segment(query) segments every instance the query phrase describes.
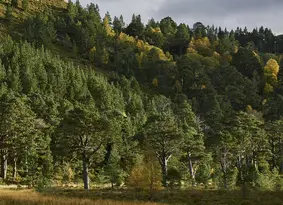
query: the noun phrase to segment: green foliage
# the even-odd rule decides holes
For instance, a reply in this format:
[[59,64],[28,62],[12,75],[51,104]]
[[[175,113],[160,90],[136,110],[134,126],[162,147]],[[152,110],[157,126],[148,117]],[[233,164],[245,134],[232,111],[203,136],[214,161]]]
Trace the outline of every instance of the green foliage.
[[13,20],[13,16],[12,11],[13,13],[13,8],[9,5],[6,6],[5,17],[8,22],[11,22]]
[[29,7],[29,0],[22,0],[22,6],[23,10],[27,11]]
[[18,7],[18,0],[11,0],[11,6],[15,8]]
[[167,179],[169,183],[168,184],[168,185],[171,189],[176,188],[180,188],[181,186],[181,181],[182,177],[180,172],[175,168],[169,168],[167,172]]
[[208,165],[210,164],[204,164],[204,163],[200,165],[198,171],[197,169],[195,178],[197,183],[201,183],[205,185],[207,188],[208,184],[208,183],[211,177],[211,166]]

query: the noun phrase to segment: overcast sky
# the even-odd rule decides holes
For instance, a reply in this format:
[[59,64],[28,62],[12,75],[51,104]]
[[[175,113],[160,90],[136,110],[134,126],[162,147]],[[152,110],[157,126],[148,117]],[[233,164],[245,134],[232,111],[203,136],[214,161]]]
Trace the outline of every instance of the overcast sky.
[[274,33],[279,34],[283,33],[283,0],[81,0],[81,2],[84,6],[92,2],[99,5],[101,13],[101,15],[109,11],[112,16],[118,16],[123,15],[127,24],[131,20],[132,13],[141,14],[142,18],[145,23],[152,17],[156,20],[159,20],[170,15],[177,23],[185,23],[191,26],[196,22],[199,21],[206,25],[212,25],[212,24],[230,29],[247,26],[249,30],[255,27],[259,27],[262,25],[265,27],[271,28]]

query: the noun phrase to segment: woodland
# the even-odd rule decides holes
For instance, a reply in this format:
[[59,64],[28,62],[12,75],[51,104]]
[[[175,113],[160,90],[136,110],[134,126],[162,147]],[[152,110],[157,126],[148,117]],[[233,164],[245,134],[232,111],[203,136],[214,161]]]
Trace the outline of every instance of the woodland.
[[212,25],[207,26],[198,21],[194,25],[178,24],[170,16],[160,20],[150,19],[145,25],[139,14],[133,14],[131,22],[124,22],[122,15],[118,17],[100,13],[98,5],[90,3],[86,8],[78,2],[58,0],[35,1],[31,0],[0,0],[0,148],[1,166],[0,181],[4,184],[13,184],[39,189],[68,186],[88,188],[107,187],[113,190],[121,189],[132,190],[177,190],[192,189],[277,191],[283,191],[283,36],[274,34],[269,28],[259,27],[250,31],[246,28],[238,28],[230,30]]

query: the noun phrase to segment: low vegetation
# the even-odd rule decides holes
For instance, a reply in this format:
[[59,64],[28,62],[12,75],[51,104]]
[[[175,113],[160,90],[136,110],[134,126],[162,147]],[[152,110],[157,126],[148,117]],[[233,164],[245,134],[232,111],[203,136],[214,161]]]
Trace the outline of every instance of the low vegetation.
[[50,195],[45,194],[45,195],[29,190],[16,191],[8,190],[0,190],[0,205],[40,205],[38,204],[45,205],[162,205],[162,203],[141,202],[129,201],[110,200],[104,199],[89,199],[85,197],[77,198],[71,196],[71,195],[63,197],[60,196]]
[[124,190],[100,189],[87,191],[76,189],[73,190],[69,189],[58,189],[47,190],[39,193],[31,190],[1,190],[0,201],[0,205],[36,205],[40,204],[47,205],[90,205],[88,204],[97,205],[229,205],[283,205],[283,197],[281,192],[265,192],[249,191],[245,193],[241,191],[199,190],[176,190],[156,191],[152,193],[144,191]]

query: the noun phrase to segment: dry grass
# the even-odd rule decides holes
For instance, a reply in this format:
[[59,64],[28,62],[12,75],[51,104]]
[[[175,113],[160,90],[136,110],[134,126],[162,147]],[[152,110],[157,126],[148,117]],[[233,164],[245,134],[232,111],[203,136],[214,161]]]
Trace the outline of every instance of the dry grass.
[[101,199],[96,200],[77,198],[70,198],[54,196],[44,196],[34,191],[30,190],[15,190],[1,189],[0,192],[0,205],[55,205],[108,205],[143,205],[141,204],[148,205],[162,205],[161,203],[139,202],[132,202],[134,201],[128,202],[121,201],[107,200],[99,200]]

